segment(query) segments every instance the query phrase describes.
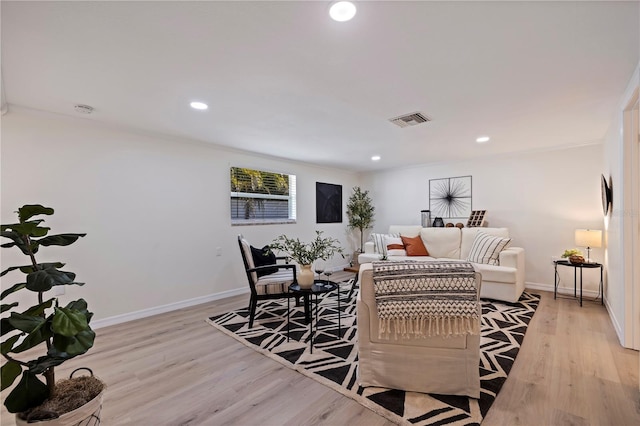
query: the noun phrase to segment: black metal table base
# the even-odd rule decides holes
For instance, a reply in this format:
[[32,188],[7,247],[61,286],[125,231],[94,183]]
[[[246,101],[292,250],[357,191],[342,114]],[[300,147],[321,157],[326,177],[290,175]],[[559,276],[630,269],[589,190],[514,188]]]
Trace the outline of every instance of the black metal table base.
[[[302,295],[304,299],[305,322],[309,324],[309,335],[308,339],[310,343],[310,352],[313,353],[313,346],[318,327],[318,295],[328,293],[337,290],[338,318],[338,327],[336,333],[336,338],[341,339],[341,300],[340,296],[339,285],[331,281],[315,280],[311,289],[301,289],[298,284],[291,284],[289,287],[289,292]],[[290,315],[291,309],[290,302],[290,298],[287,298],[287,341],[290,341]],[[313,303],[315,306],[314,314],[315,318],[310,318],[313,310]]]
[[563,260],[559,260],[554,262],[554,299],[557,299],[557,292],[560,279],[558,271],[558,266],[566,266],[574,268],[574,298],[578,298],[577,291],[577,286],[578,278],[577,273],[580,268],[580,278],[579,280],[580,286],[579,302],[582,307],[583,297],[583,269],[589,269],[600,268],[600,278],[598,296],[591,301],[597,301],[600,297],[601,304],[604,305],[603,280],[603,265],[599,263],[588,263],[574,264],[568,261]]

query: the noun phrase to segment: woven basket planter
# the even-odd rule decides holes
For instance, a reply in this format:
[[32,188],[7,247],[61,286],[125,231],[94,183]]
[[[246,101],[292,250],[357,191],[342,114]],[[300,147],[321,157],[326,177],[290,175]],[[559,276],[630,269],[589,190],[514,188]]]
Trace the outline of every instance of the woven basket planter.
[[27,421],[20,419],[17,414],[15,418],[17,426],[96,426],[100,425],[100,418],[104,392],[104,390],[90,401],[84,405],[70,412],[64,414],[57,418],[29,423]]

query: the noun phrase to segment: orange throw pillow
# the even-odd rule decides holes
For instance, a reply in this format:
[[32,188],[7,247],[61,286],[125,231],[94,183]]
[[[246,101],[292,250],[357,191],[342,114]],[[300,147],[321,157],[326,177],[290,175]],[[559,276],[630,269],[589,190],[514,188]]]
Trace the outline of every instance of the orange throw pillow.
[[405,246],[405,251],[406,249],[407,256],[430,256],[420,236],[413,237],[409,237],[401,236],[401,238]]

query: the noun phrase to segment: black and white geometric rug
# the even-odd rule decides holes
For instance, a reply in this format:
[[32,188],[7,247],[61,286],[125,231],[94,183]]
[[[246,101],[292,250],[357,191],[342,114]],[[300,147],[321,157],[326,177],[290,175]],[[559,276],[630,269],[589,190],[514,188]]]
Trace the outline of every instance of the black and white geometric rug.
[[480,356],[481,396],[479,400],[462,396],[427,394],[373,387],[363,388],[357,384],[358,349],[357,344],[355,294],[348,299],[350,283],[342,283],[340,292],[341,302],[341,338],[337,339],[338,304],[335,291],[318,299],[318,329],[312,354],[309,349],[309,327],[304,322],[303,308],[291,303],[290,341],[287,343],[287,299],[260,302],[258,306],[253,329],[248,329],[248,309],[242,309],[209,318],[207,322],[241,342],[290,368],[316,380],[353,399],[377,413],[398,424],[429,425],[472,425],[481,423],[507,378],[523,340],[529,323],[534,314],[540,300],[540,296],[524,292],[518,303],[508,303],[482,299],[482,310]]

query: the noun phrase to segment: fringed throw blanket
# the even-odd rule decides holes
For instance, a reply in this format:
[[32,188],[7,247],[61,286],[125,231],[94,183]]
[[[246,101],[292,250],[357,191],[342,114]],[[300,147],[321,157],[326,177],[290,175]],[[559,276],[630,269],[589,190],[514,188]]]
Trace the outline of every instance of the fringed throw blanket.
[[431,336],[443,336],[479,334],[479,315],[475,271],[470,263],[461,261],[387,261],[373,263],[373,276],[375,296],[379,319],[379,338],[388,339],[392,333],[395,338],[423,338]]

